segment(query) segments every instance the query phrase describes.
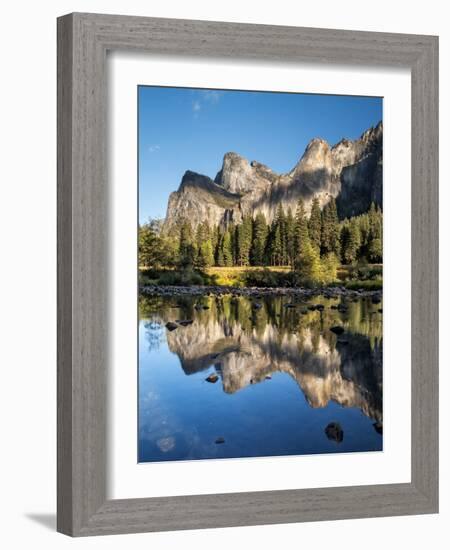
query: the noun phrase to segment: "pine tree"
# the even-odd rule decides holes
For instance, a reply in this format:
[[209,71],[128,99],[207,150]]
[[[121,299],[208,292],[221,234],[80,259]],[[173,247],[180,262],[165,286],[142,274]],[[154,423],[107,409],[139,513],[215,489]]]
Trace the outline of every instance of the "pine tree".
[[196,256],[196,250],[193,237],[191,225],[188,221],[183,221],[180,227],[179,250],[179,259],[181,267],[185,268],[189,268],[193,266]]
[[231,239],[231,235],[229,230],[227,229],[224,233],[222,241],[222,249],[223,265],[229,267],[233,265],[233,256]]
[[339,240],[340,238],[339,223],[335,199],[332,197],[322,210],[321,239],[321,254],[325,255],[332,252],[338,256],[340,252],[340,244]]
[[302,245],[309,239],[308,228],[308,224],[303,200],[299,199],[297,206],[295,218],[294,239],[294,266],[301,253],[302,249]]
[[218,246],[220,234],[220,230],[219,226],[214,226],[211,230],[211,241],[213,249],[214,263],[214,265],[217,265],[217,258]]
[[278,266],[282,264],[283,250],[283,246],[281,233],[281,229],[280,225],[275,222],[272,225],[271,234],[272,232],[270,247],[270,261],[271,265]]
[[251,252],[251,257],[252,265],[258,266],[265,265],[266,261],[265,255],[267,243],[268,233],[268,228],[267,224],[266,219],[263,213],[258,213],[254,221],[253,228],[253,240]]
[[308,228],[309,236],[311,244],[315,246],[320,250],[321,240],[321,233],[322,219],[320,206],[319,201],[317,197],[315,197],[312,203],[311,212],[308,224]]
[[373,263],[382,263],[382,257],[383,253],[382,248],[382,240],[379,238],[375,238],[370,241],[368,248],[368,260]]
[[320,251],[321,249],[321,254],[325,254],[329,252],[331,247],[330,244],[331,239],[330,238],[331,221],[329,213],[329,204],[327,203],[324,207],[322,211],[321,222],[321,244]]
[[357,260],[359,251],[361,244],[361,238],[358,220],[357,218],[351,218],[342,229],[341,236],[342,258],[344,263],[349,264],[353,263]]
[[370,224],[368,213],[358,216],[358,220],[360,232],[361,245],[361,249],[360,253],[365,256],[367,256],[369,245],[371,239]]
[[220,243],[217,248],[216,257],[216,265],[220,267],[223,267],[225,264],[224,265],[223,249],[221,245],[223,243]]
[[291,208],[289,208],[285,219],[285,245],[286,255],[284,264],[292,266],[294,264],[295,252],[295,220],[293,216]]
[[232,265],[234,266],[238,264],[238,225],[232,224],[230,225],[229,225],[228,229],[230,233],[230,238],[232,257]]
[[379,231],[378,217],[377,213],[377,209],[373,201],[371,204],[368,213],[369,225],[369,229],[371,238],[376,238],[380,236],[378,233]]
[[269,252],[270,264],[279,266],[285,264],[287,257],[287,230],[286,217],[281,204],[281,202],[277,208],[276,214],[271,226],[269,242]]
[[246,266],[250,265],[250,253],[252,242],[252,228],[253,222],[251,216],[245,215],[242,222],[238,227],[237,238],[237,263],[241,266]]
[[209,262],[209,258],[206,258],[204,253],[206,249],[204,245],[208,241],[210,241],[210,230],[209,225],[206,220],[205,222],[198,224],[196,232],[195,245],[196,250],[195,267],[202,268],[207,267],[205,266],[213,264]]

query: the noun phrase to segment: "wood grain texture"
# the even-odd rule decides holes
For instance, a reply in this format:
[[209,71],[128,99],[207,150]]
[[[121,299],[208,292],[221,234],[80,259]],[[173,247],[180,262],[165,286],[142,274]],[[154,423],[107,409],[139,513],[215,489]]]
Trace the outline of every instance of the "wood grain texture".
[[72,161],[72,103],[71,99],[72,81],[72,24],[71,17],[58,20],[58,51],[57,66],[58,100],[57,110],[58,118],[57,163],[57,176],[58,180],[57,191],[58,216],[57,223],[57,283],[57,314],[58,318],[57,329],[57,391],[58,395],[57,414],[58,434],[57,457],[57,530],[71,533],[73,492],[72,477],[72,449],[71,434],[72,412],[72,386],[71,382],[72,370],[72,294],[71,290],[72,270],[71,252],[72,248],[72,233],[71,229],[72,209],[71,179]]
[[[438,41],[437,37],[365,32],[88,14],[71,14],[58,19],[58,531],[74,536],[266,524],[438,512],[438,115]],[[401,484],[120,500],[106,500],[106,442],[107,412],[108,331],[104,321],[108,314],[108,183],[106,169],[106,51],[127,49],[157,54],[263,60],[292,63],[299,62],[376,65],[410,67],[412,76],[412,477],[411,483]]]

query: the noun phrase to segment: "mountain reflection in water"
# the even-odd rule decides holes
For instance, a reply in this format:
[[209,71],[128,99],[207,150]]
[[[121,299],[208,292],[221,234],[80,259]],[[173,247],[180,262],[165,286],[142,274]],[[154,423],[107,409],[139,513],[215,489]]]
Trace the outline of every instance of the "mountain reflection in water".
[[[230,296],[194,298],[187,296],[169,297],[149,296],[140,298],[139,438],[139,462],[166,460],[301,454],[382,450],[382,305],[372,304],[369,297],[345,301],[344,312],[335,308],[342,300],[317,297],[304,302],[287,297],[234,298]],[[336,326],[343,326],[344,332],[338,336],[329,329]],[[323,308],[311,310],[308,306],[322,304]],[[175,322],[171,331],[164,326]]]

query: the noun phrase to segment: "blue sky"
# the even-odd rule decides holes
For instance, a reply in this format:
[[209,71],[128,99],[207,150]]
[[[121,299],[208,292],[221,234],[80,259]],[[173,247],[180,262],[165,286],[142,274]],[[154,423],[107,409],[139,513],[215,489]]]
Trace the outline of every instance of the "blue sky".
[[223,155],[230,150],[236,152],[250,160],[256,160],[267,165],[275,171],[281,173],[287,172],[298,162],[310,140],[315,137],[323,138],[333,145],[342,138],[356,139],[369,127],[377,124],[382,118],[382,98],[262,92],[245,92],[140,86],[138,90],[139,98],[139,219],[141,223],[151,218],[164,218],[169,194],[177,189],[185,170],[191,170],[214,178],[222,163]]

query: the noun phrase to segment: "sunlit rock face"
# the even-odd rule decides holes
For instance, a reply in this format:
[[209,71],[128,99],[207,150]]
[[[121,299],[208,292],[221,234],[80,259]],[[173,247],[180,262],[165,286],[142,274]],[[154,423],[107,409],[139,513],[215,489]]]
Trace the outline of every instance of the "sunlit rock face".
[[285,210],[295,211],[298,200],[302,198],[309,213],[313,199],[317,198],[322,208],[333,197],[337,199],[338,211],[341,218],[366,211],[372,201],[380,205],[382,201],[382,145],[383,131],[381,121],[376,127],[368,129],[355,141],[343,139],[332,147],[325,140],[318,138],[312,139],[295,167],[287,174],[278,174],[256,160],[251,162],[234,152],[225,153],[222,167],[214,179],[189,171],[185,173],[178,190],[170,195],[164,227],[168,230],[174,227],[182,220],[187,219],[194,225],[206,220],[212,225],[233,223],[239,223],[245,214],[255,215],[259,212],[263,212],[270,223],[275,216],[280,203]]
[[238,222],[243,218],[239,209],[239,197],[218,185],[208,177],[187,170],[184,175],[178,191],[170,194],[167,209],[167,214],[164,227],[169,229],[184,220],[189,220],[194,226],[207,219],[211,226],[227,222]]
[[224,392],[232,394],[250,385],[265,381],[267,377],[278,372],[288,374],[298,385],[311,407],[325,407],[331,400],[345,407],[356,407],[375,421],[382,422],[382,372],[381,343],[371,348],[368,337],[358,334],[348,335],[351,344],[340,345],[336,337],[329,332],[321,334],[307,327],[292,333],[282,332],[270,322],[257,329],[245,330],[239,322],[221,319],[211,315],[186,327],[166,334],[169,349],[178,355],[184,372],[190,374],[202,371],[212,366],[220,376]]

